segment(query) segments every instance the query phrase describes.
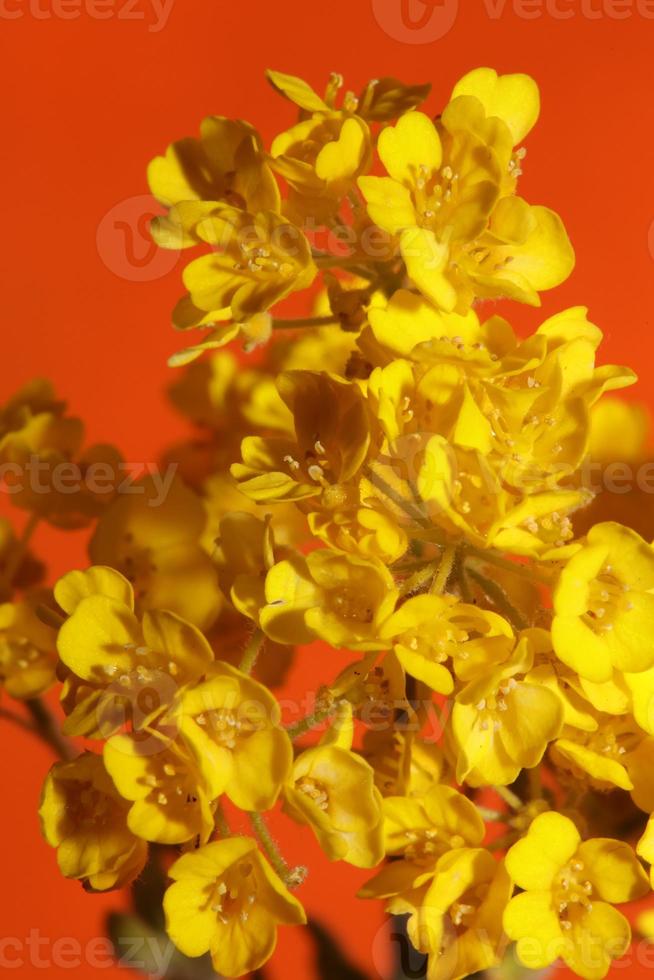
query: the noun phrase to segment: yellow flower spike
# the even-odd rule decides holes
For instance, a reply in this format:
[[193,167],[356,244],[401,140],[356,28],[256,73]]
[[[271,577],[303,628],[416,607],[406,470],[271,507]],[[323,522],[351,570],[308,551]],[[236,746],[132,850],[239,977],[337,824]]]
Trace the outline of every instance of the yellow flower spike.
[[207,673],[207,679],[182,693],[175,718],[179,727],[181,740],[187,747],[207,786],[210,800],[224,792],[238,808],[248,811],[265,811],[273,806],[289,774],[292,762],[292,746],[289,736],[281,726],[279,705],[267,688],[227,663],[217,662]]
[[54,685],[56,678],[57,657],[55,651],[56,632],[41,621],[37,613],[40,597],[38,592],[18,601],[0,604],[0,689],[4,689],[9,696],[18,699],[29,699],[38,697]]
[[498,117],[506,123],[512,134],[515,146],[526,137],[537,121],[540,111],[540,96],[537,84],[530,76],[523,74],[500,75],[492,68],[478,68],[468,73],[459,80],[454,87],[451,98],[454,99],[460,96],[473,96],[481,102],[488,115]]
[[611,678],[613,668],[631,673],[646,670],[654,664],[654,652],[648,639],[654,620],[654,551],[638,534],[618,524],[608,522],[594,526],[588,534],[584,547],[570,558],[562,572],[554,593],[554,619],[552,625],[552,636],[555,652],[559,658],[588,680],[602,682]]
[[195,763],[183,747],[162,737],[161,741],[149,735],[116,734],[104,746],[104,764],[120,795],[132,804],[127,817],[128,826],[133,833],[146,840],[166,844],[177,844],[196,839],[202,843],[207,841],[214,829],[214,821],[207,788]]
[[201,498],[176,476],[166,484],[151,477],[137,483],[133,493],[120,495],[107,510],[97,525],[89,545],[90,558],[95,565],[109,565],[123,574],[134,587],[137,610],[168,609],[201,628],[209,627],[220,611],[221,599],[215,568],[200,542],[207,520],[207,516]]
[[302,752],[295,761],[289,782],[284,789],[284,809],[294,820],[311,826],[322,848],[331,860],[342,860],[357,867],[369,868],[378,864],[384,857],[381,795],[375,786],[373,769],[362,758],[341,745],[333,743],[322,745]]
[[563,709],[560,699],[548,688],[529,683],[526,679],[533,662],[533,650],[528,634],[518,644],[511,660],[489,670],[486,675],[468,684],[456,697],[451,718],[451,733],[458,753],[457,780],[473,786],[494,785],[507,785],[513,782],[522,768],[531,768],[539,763],[549,743],[560,734],[563,723]]
[[507,869],[514,883],[526,891],[510,900],[504,915],[504,928],[510,938],[517,941],[517,954],[520,961],[530,969],[544,969],[560,956],[574,972],[588,980],[601,980],[609,970],[612,960],[626,952],[631,935],[627,919],[611,906],[641,897],[649,890],[649,882],[632,849],[625,843],[611,839],[596,838],[582,843],[579,833],[570,819],[558,813],[551,812],[538,815],[530,825],[527,835],[510,848],[506,857]]
[[128,804],[120,797],[104,767],[102,757],[86,751],[72,762],[55,763],[44,784],[39,811],[42,833],[49,844],[56,848],[59,867],[65,877],[80,880],[89,891],[104,891],[125,886],[143,870],[147,856],[147,844],[132,833],[127,826]]
[[187,956],[196,957],[210,951],[215,972],[227,977],[237,977],[258,969],[269,959],[275,949],[278,924],[305,924],[306,917],[302,906],[289,892],[257,849],[255,841],[245,837],[234,837],[208,844],[196,851],[184,855],[171,866],[169,874],[173,882],[164,895],[166,931],[177,948]]

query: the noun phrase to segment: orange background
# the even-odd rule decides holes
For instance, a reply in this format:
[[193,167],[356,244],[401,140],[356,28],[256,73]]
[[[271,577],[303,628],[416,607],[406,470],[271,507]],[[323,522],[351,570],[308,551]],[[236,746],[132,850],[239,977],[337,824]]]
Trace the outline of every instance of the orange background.
[[[562,214],[578,254],[577,270],[566,284],[544,297],[543,315],[573,304],[585,303],[607,336],[601,360],[630,363],[641,373],[637,396],[654,401],[650,302],[654,240],[652,53],[654,4],[625,0],[558,1],[573,17],[553,17],[554,4],[525,3],[464,1],[448,33],[429,43],[409,43],[386,23],[400,0],[388,0],[377,20],[371,0],[252,0],[175,0],[168,22],[154,32],[151,0],[104,0],[104,20],[91,16],[85,0],[4,0],[0,4],[2,97],[1,184],[3,273],[1,378],[3,399],[34,375],[49,375],[74,412],[86,419],[90,439],[115,442],[129,461],[154,461],[162,448],[186,430],[161,393],[171,374],[164,361],[179,343],[169,324],[169,312],[180,291],[179,270],[150,256],[140,217],[147,212],[145,166],[173,138],[195,133],[202,116],[214,113],[246,118],[259,127],[266,140],[293,121],[293,108],[272,92],[262,77],[266,66],[303,76],[321,90],[330,71],[339,70],[355,92],[370,78],[393,73],[408,82],[434,82],[429,108],[436,112],[461,74],[478,65],[533,74],[541,86],[544,107],[540,123],[531,137],[521,191],[531,202],[547,204]],[[26,940],[33,928],[49,941],[40,951],[47,958],[57,937],[74,936],[83,943],[102,933],[101,916],[120,902],[120,896],[90,896],[58,876],[53,853],[39,840],[36,813],[39,788],[51,758],[31,737],[0,722],[1,847],[0,936]],[[300,860],[309,848],[312,873],[301,895],[309,909],[335,930],[361,968],[376,976],[372,946],[382,918],[373,903],[355,903],[351,895],[363,875],[321,859],[308,833],[296,832],[289,843],[291,859]],[[35,548],[48,557],[53,576],[84,562],[84,534],[66,535],[40,528]],[[307,975],[305,939],[285,929],[274,977]],[[519,310],[515,319],[533,328],[542,319],[539,311]],[[91,968],[51,967],[52,975],[95,975]],[[21,976],[41,977],[42,968],[26,963]],[[109,980],[124,974],[112,968],[98,971]],[[421,0],[413,0],[417,15],[426,12]]]

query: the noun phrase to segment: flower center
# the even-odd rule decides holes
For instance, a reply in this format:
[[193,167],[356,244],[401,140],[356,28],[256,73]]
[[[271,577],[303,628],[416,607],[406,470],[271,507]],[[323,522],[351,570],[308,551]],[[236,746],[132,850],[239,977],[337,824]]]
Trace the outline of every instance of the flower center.
[[480,726],[483,731],[487,731],[492,727],[492,731],[499,731],[502,726],[501,714],[509,709],[507,701],[512,691],[518,686],[515,677],[510,677],[494,691],[482,698],[475,706],[480,716]]
[[583,877],[584,863],[574,858],[563,869],[554,884],[553,893],[554,906],[559,918],[560,924],[563,929],[571,929],[576,911],[592,912],[592,904],[591,900],[593,889],[592,883]]
[[325,811],[328,809],[329,799],[329,793],[325,785],[321,782],[305,775],[296,784],[296,788],[308,797],[320,810]]
[[252,864],[247,861],[241,861],[231,868],[217,879],[209,895],[207,905],[222,923],[226,925],[234,919],[238,919],[242,922],[246,922],[249,917],[250,907],[256,902],[257,885]]
[[634,607],[629,598],[630,588],[627,584],[619,581],[612,573],[612,565],[605,565],[594,581],[589,584],[588,608],[584,618],[587,624],[598,634],[609,632],[613,629],[615,619],[623,613]]

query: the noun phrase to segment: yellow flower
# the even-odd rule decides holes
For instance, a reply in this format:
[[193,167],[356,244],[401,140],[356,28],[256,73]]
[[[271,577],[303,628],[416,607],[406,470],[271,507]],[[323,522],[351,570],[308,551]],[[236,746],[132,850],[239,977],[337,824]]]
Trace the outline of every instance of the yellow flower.
[[333,74],[324,100],[313,91],[307,83],[296,77],[270,70],[265,74],[274,88],[302,109],[301,121],[275,138],[271,147],[272,166],[284,179],[291,190],[286,211],[299,221],[310,216],[321,221],[326,220],[336,212],[342,199],[353,186],[356,178],[368,169],[371,159],[371,137],[367,123],[361,116],[356,114],[357,101],[351,92],[347,94],[342,109],[335,109],[335,99],[343,79]]
[[546,687],[529,682],[526,676],[532,667],[534,651],[528,631],[519,641],[509,662],[488,669],[485,675],[469,683],[456,697],[451,718],[451,732],[458,755],[456,780],[473,786],[492,785],[506,785],[514,781],[522,768],[531,768],[539,763],[549,743],[557,737],[563,724],[563,708],[559,697]]
[[211,254],[195,259],[185,268],[183,277],[192,305],[185,321],[180,321],[178,325],[183,328],[210,324],[231,317],[238,323],[265,311],[295,290],[305,289],[310,285],[316,273],[308,240],[299,228],[271,210],[253,213],[226,206],[185,202],[174,206],[166,218],[156,219],[153,229],[157,242],[178,248],[181,227],[185,243],[210,245],[215,251]]
[[508,657],[513,645],[513,633],[509,624],[497,615],[468,604],[458,602],[454,596],[420,595],[408,599],[381,627],[380,637],[394,640],[394,651],[406,671],[439,693],[450,694],[455,686],[450,667],[461,677],[470,680],[475,673],[482,674],[493,664]]
[[231,471],[243,492],[258,502],[281,500],[297,500],[326,494],[328,498],[343,495],[341,486],[354,478],[364,462],[370,443],[369,423],[364,399],[358,386],[338,377],[319,372],[293,371],[280,376],[277,383],[281,396],[293,414],[295,438],[276,436],[267,438],[256,436],[247,437],[242,444],[243,463],[233,464]]
[[227,663],[217,661],[207,674],[207,679],[183,692],[174,716],[179,728],[181,740],[188,749],[206,784],[209,798],[215,799],[224,792],[241,810],[264,811],[273,806],[290,772],[293,753],[290,738],[280,724],[280,709],[273,695],[261,684]]
[[557,656],[583,677],[598,682],[610,680],[614,666],[619,671],[638,672],[654,666],[654,649],[649,639],[654,623],[654,553],[649,545],[633,531],[618,524],[608,522],[593,527],[588,533],[585,544],[571,557],[562,571],[554,593],[554,619],[552,625],[552,639]]
[[164,156],[157,156],[148,166],[148,181],[152,194],[167,207],[186,201],[220,202],[235,207],[253,211],[279,209],[280,197],[276,182],[266,161],[259,135],[249,123],[217,116],[209,116],[202,121],[199,138],[188,137],[169,145]]
[[127,816],[127,823],[133,833],[144,839],[164,844],[177,844],[192,840],[203,843],[207,841],[214,829],[214,821],[207,787],[197,765],[183,745],[173,741],[162,733],[160,739],[145,732],[138,734],[116,734],[107,741],[104,748],[104,764],[122,798],[132,803]]
[[391,903],[390,910],[396,912],[411,911],[407,930],[414,947],[429,954],[427,980],[455,980],[497,966],[503,949],[502,915],[512,892],[512,885],[503,863],[495,861],[488,850],[462,847],[445,854],[438,860],[433,878],[427,889],[405,903]]
[[102,757],[86,751],[72,762],[57,763],[52,767],[44,785],[39,811],[43,835],[48,843],[57,849],[57,858],[60,870],[65,877],[80,880],[88,890],[99,891],[123,887],[142,871],[147,857],[147,845],[130,831],[127,824],[127,806],[114,787],[104,767]]
[[507,869],[514,883],[525,890],[510,901],[504,915],[504,927],[509,937],[517,942],[517,956],[529,969],[544,969],[560,956],[573,971],[587,980],[598,980],[606,975],[613,960],[623,955],[629,945],[631,932],[627,919],[612,906],[643,896],[650,889],[647,877],[629,845],[613,839],[597,838],[582,842],[578,830],[569,818],[554,812],[540,814],[532,823],[526,836],[511,847],[506,856]]
[[380,625],[394,609],[397,593],[392,576],[381,562],[339,553],[326,548],[314,551],[305,558],[299,556],[279,562],[268,572],[265,585],[266,606],[261,610],[260,623],[267,635],[281,643],[307,643],[318,637],[334,646],[360,650],[379,650],[389,646],[388,641],[379,638]]
[[143,727],[173,703],[180,688],[199,679],[213,661],[213,653],[206,640],[196,627],[168,611],[147,611],[140,622],[133,610],[133,595],[130,583],[112,569],[95,567],[85,572],[72,572],[62,578],[55,587],[55,598],[69,615],[59,631],[57,647],[62,662],[81,683],[64,705],[73,710],[64,727],[69,734],[89,734],[99,726],[105,737],[117,729],[127,717],[137,729]]
[[385,853],[396,859],[387,864],[358,891],[359,898],[390,898],[406,896],[433,880],[439,858],[454,849],[480,846],[485,832],[484,824],[474,804],[460,793],[448,786],[438,785],[431,787],[423,796],[386,796],[383,801]]
[[467,75],[454,90],[452,101],[446,106],[437,125],[420,112],[410,112],[380,134],[378,152],[389,177],[361,177],[358,184],[366,200],[370,217],[385,231],[399,235],[400,249],[409,275],[420,291],[442,310],[466,313],[475,297],[507,297],[540,306],[538,292],[561,283],[573,269],[574,255],[561,221],[555,213],[544,207],[533,207],[513,194],[524,152],[513,153],[513,147],[528,132],[538,115],[539,99],[536,84],[526,76],[499,76],[485,68]]
[[83,436],[83,425],[80,419],[65,416],[65,403],[58,399],[50,382],[38,379],[26,384],[0,408],[0,457],[1,461],[23,462],[33,454],[41,455],[46,452],[55,451],[71,457],[79,451]]
[[306,920],[303,908],[277,877],[267,862],[258,851],[254,840],[242,837],[234,837],[208,844],[196,851],[183,855],[170,868],[169,875],[173,880],[164,897],[166,931],[179,950],[188,956],[196,957],[210,951],[215,972],[227,977],[237,977],[258,969],[271,957],[276,944],[277,926],[281,924],[304,924]]
[[55,631],[40,620],[36,611],[42,597],[37,592],[19,601],[0,604],[0,684],[12,698],[25,699],[35,698],[47,691],[56,681]]
[[209,627],[220,610],[221,600],[215,568],[199,542],[206,523],[206,515],[200,498],[177,477],[165,488],[148,477],[136,484],[133,493],[121,494],[107,510],[98,524],[89,545],[89,553],[93,564],[109,565],[122,573],[133,584],[137,610],[168,609],[201,628]]
[[384,853],[383,848],[381,796],[374,784],[373,771],[365,761],[347,748],[337,744],[327,744],[303,751],[295,761],[289,783],[284,790],[284,809],[294,820],[311,825],[322,848],[331,860],[342,860],[361,868],[373,867],[381,861]]

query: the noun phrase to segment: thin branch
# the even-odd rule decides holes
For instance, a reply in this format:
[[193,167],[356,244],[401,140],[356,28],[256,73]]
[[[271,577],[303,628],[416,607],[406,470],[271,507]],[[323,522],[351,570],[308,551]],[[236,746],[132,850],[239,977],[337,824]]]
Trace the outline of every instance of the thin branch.
[[40,698],[26,699],[24,703],[34,722],[33,729],[34,733],[53,749],[62,761],[68,761],[75,757],[76,753],[75,747],[62,733],[58,723],[43,700]]
[[495,582],[489,579],[474,568],[466,565],[466,573],[479,585],[501,613],[505,616],[518,631],[526,629],[528,625],[526,621],[519,611],[515,608],[502,588]]
[[265,642],[266,637],[261,629],[256,629],[250,638],[247,644],[240,663],[239,668],[243,673],[250,674],[254,667]]

